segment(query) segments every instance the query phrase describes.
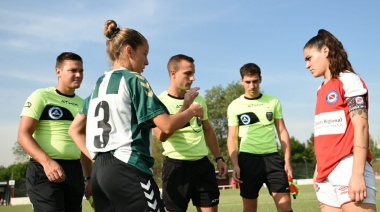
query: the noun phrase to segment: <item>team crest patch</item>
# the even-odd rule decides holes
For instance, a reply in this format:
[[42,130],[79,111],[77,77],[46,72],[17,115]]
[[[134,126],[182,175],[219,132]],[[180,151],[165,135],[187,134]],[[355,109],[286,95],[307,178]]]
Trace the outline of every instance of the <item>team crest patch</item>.
[[267,119],[270,121],[274,120],[273,119],[273,112],[267,112],[266,115]]
[[57,120],[61,118],[62,118],[63,114],[63,112],[61,108],[57,107],[51,107],[49,110],[49,117],[52,119]]
[[250,118],[249,116],[244,114],[244,116],[243,114],[240,118],[241,122],[245,125],[249,124],[251,119]]
[[333,90],[329,92],[326,96],[326,100],[328,104],[335,104],[333,103],[337,102],[339,95],[337,91]]
[[197,117],[196,122],[197,120],[197,125],[200,126],[202,125],[202,121],[201,118]]
[[364,98],[361,96],[359,96],[355,98],[355,100],[356,104],[360,104],[360,105],[364,104]]

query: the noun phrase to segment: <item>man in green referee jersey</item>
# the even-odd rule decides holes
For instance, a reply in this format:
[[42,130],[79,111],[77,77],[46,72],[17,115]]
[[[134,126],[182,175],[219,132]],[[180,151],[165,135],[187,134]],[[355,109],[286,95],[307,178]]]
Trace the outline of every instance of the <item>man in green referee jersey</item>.
[[[275,97],[260,92],[260,84],[262,80],[260,67],[253,63],[248,63],[241,67],[240,71],[241,77],[241,82],[245,89],[245,93],[230,103],[227,111],[228,121],[228,147],[233,167],[233,178],[240,183],[240,195],[242,195],[244,211],[256,211],[258,194],[264,182],[265,183],[276,204],[277,210],[283,212],[288,211],[292,211],[289,190],[289,185],[287,175],[292,176],[292,170],[290,158],[291,154],[290,139],[283,118],[280,100]],[[285,158],[279,155],[276,134],[281,144]],[[240,140],[240,146],[238,146]]]
[[[35,212],[58,211],[63,211],[78,212],[82,211],[82,201],[84,193],[84,181],[81,162],[81,152],[68,134],[68,130],[72,121],[82,107],[83,99],[75,94],[75,90],[80,87],[83,77],[83,64],[82,59],[79,55],[69,52],[64,52],[57,57],[56,66],[56,74],[58,78],[58,84],[54,87],[42,88],[35,91],[28,97],[22,111],[18,134],[18,141],[20,145],[30,157],[30,161],[27,168],[26,177],[27,192]],[[83,166],[87,168],[91,166],[91,161],[85,157],[82,157]]]
[[[212,153],[216,161],[220,176],[225,176],[227,172],[227,166],[221,156],[216,136],[211,125],[208,120],[207,110],[207,106],[203,98],[198,94],[193,103],[202,105],[204,113],[203,119],[195,117],[190,120],[185,126],[171,134],[164,134],[157,128],[154,129],[155,134],[159,140],[164,141],[162,144],[164,149],[163,155],[166,156],[163,166],[163,198],[168,211],[187,211],[190,198],[199,211],[217,211],[219,200],[219,191],[216,179],[214,166],[207,157],[209,149]],[[168,68],[170,79],[170,85],[168,89],[159,95],[159,99],[163,102],[166,107],[171,114],[177,114],[185,104],[185,95],[188,93],[194,80],[195,68],[193,58],[180,54],[171,57],[168,63]]]

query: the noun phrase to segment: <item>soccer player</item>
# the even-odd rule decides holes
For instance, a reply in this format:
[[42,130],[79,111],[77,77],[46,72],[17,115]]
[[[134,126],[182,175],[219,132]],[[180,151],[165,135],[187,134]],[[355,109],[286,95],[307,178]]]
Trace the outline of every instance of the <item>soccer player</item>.
[[106,42],[108,55],[112,65],[112,70],[108,71],[98,79],[91,95],[86,99],[81,114],[77,115],[70,128],[69,133],[83,152],[95,161],[92,172],[91,182],[95,211],[166,211],[165,206],[161,198],[159,189],[153,178],[151,169],[154,162],[150,152],[151,142],[151,129],[156,126],[166,133],[170,134],[184,125],[194,117],[203,118],[203,110],[200,104],[190,104],[198,94],[197,89],[193,89],[187,97],[187,107],[180,113],[173,115],[169,115],[165,107],[154,93],[148,81],[141,75],[148,62],[149,45],[147,39],[136,30],[128,28],[119,28],[114,20],[107,20],[104,27],[104,35],[108,38]]
[[314,175],[315,188],[321,211],[353,211],[357,212],[364,211],[376,211],[376,182],[374,173],[370,163],[372,158],[369,148],[368,101],[368,89],[362,78],[354,72],[342,43],[332,34],[321,28],[316,36],[312,37],[304,46],[304,56],[306,63],[306,68],[310,70],[314,77],[324,77],[324,82],[318,87],[314,126],[314,144],[317,164]]

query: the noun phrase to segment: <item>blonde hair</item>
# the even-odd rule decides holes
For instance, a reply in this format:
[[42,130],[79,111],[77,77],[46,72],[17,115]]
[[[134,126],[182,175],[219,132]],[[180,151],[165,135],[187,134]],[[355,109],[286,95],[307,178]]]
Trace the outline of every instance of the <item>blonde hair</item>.
[[140,33],[137,31],[133,29],[127,28],[119,28],[117,24],[114,20],[108,20],[105,22],[104,29],[104,35],[109,39],[106,41],[107,51],[110,60],[112,63],[117,60],[122,58],[121,57],[122,53],[121,50],[122,50],[124,46],[129,45],[135,50],[140,46],[147,42],[146,38]]

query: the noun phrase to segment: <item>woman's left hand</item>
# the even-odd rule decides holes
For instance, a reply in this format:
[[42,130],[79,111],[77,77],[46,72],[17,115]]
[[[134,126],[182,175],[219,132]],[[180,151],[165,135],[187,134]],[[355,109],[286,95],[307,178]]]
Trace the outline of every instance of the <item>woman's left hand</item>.
[[366,191],[366,187],[364,175],[358,174],[353,174],[351,177],[349,184],[348,190],[350,198],[356,203],[360,203],[361,202],[365,199],[367,195]]

